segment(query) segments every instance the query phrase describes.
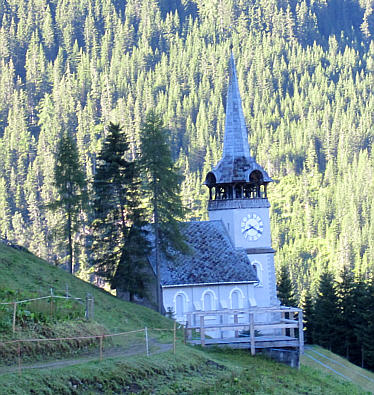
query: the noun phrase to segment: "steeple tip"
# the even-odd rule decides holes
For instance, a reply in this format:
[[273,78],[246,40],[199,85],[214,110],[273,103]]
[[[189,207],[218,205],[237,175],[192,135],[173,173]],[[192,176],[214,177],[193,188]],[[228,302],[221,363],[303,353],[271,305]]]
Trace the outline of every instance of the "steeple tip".
[[231,52],[229,64],[229,82],[227,95],[226,112],[225,132],[224,139],[223,156],[232,158],[239,157],[243,157],[250,158],[250,153],[248,141],[247,130],[243,113],[242,104],[239,89],[233,52]]

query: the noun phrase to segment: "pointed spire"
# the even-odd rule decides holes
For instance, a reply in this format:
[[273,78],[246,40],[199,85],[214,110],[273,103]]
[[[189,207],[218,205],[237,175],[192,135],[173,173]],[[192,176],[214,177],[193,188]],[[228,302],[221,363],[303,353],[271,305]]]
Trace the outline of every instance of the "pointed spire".
[[232,159],[242,157],[250,158],[250,150],[249,148],[247,131],[242,106],[237,77],[235,64],[233,55],[231,52],[230,63],[230,73],[228,90],[227,95],[225,128],[223,154],[223,158],[228,159]]

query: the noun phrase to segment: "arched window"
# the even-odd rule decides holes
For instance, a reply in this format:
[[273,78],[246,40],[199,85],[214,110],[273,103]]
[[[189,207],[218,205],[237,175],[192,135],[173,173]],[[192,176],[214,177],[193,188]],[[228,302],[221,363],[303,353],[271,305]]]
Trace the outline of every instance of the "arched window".
[[229,298],[230,298],[230,302],[231,306],[229,306],[233,309],[238,309],[243,307],[243,303],[244,297],[243,292],[238,288],[233,288],[235,289],[231,290]]
[[185,298],[183,294],[178,294],[176,298],[176,315],[178,315],[179,316],[184,314],[185,310]]
[[259,282],[258,286],[262,286],[263,284],[263,271],[261,263],[257,261],[252,261],[251,263],[254,270],[255,271],[258,278]]
[[213,291],[209,291],[204,291],[202,298],[203,309],[204,311],[208,311],[215,310],[215,299]]
[[232,309],[238,309],[239,307],[239,293],[238,291],[234,291],[231,296],[231,299]]
[[185,320],[185,316],[188,311],[188,306],[187,308],[188,303],[188,299],[187,295],[183,292],[178,292],[174,297],[174,308],[176,319],[180,322],[184,320]]

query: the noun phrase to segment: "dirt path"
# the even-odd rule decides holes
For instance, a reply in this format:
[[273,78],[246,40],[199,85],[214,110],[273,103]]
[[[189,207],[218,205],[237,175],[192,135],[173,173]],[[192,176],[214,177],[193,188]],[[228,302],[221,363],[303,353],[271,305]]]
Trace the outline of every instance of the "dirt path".
[[[52,369],[66,367],[98,360],[100,357],[98,350],[91,353],[87,353],[83,356],[72,359],[63,359],[45,362],[40,362],[21,365],[21,370],[34,369]],[[124,349],[118,348],[113,348],[103,351],[103,359],[118,357],[122,356],[126,357],[135,355],[146,354],[145,347],[133,346],[135,347]],[[173,348],[173,344],[165,344],[152,341],[150,343],[150,355],[169,351]],[[0,367],[0,376],[7,374],[18,373],[19,371],[19,367],[14,365],[10,367]]]

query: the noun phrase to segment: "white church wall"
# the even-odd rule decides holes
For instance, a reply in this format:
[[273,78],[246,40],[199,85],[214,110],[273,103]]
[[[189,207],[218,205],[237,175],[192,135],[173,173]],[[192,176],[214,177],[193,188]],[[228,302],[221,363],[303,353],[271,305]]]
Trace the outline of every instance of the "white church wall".
[[276,294],[274,261],[273,254],[270,253],[266,254],[248,254],[249,261],[256,266],[257,273],[260,283],[254,287],[255,298],[257,302],[258,306],[263,307],[273,306],[278,304]]
[[[163,287],[163,300],[165,311],[172,311],[176,320],[185,325],[187,318],[187,314],[191,312],[202,311],[210,311],[237,308],[248,308],[256,305],[254,284],[244,283],[234,283],[232,284],[206,285],[167,286]],[[220,317],[212,315],[206,321],[207,324],[212,323],[219,323]],[[208,335],[214,336],[214,333]]]

